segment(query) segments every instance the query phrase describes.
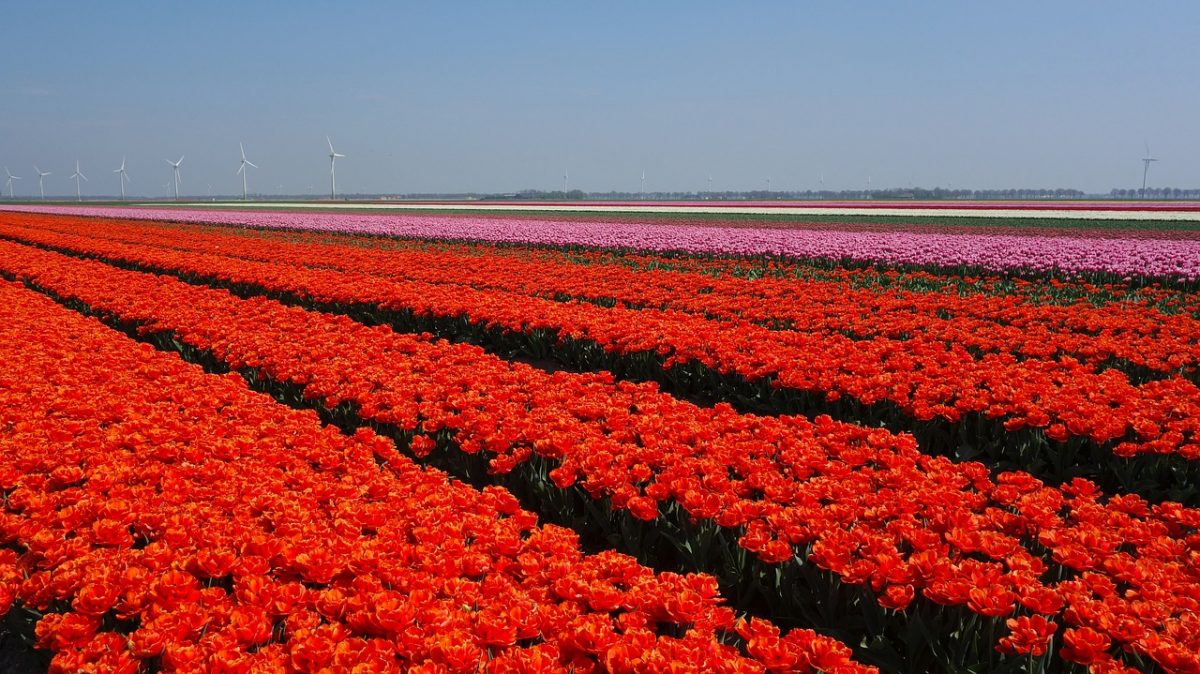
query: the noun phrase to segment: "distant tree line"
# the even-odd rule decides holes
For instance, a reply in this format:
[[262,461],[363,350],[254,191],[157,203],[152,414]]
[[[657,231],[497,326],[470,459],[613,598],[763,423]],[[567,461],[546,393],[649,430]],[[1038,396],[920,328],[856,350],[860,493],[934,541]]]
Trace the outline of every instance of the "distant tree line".
[[1179,199],[1195,199],[1200,198],[1200,188],[1191,189],[1171,188],[1165,187],[1161,188],[1146,188],[1144,196],[1141,189],[1124,189],[1114,188],[1110,193],[1111,197],[1119,199],[1136,199],[1140,198],[1166,200]]
[[447,199],[528,201],[613,200],[631,201],[642,200],[707,200],[728,201],[751,200],[759,201],[776,200],[1042,200],[1094,198],[1133,199],[1200,199],[1200,189],[1160,188],[1148,188],[1143,196],[1141,189],[1113,189],[1106,195],[1090,195],[1081,190],[1068,188],[960,189],[910,187],[869,190],[778,190],[643,192],[622,191],[592,192],[576,189],[568,191],[558,190],[526,190],[504,193],[464,193],[452,194],[438,193],[398,195],[384,198],[427,199]]
[[802,191],[770,190],[666,192],[587,192],[580,190],[563,191],[525,190],[517,192],[480,195],[481,199],[496,200],[583,200],[588,199],[611,200],[857,200],[884,199],[944,200],[999,199],[1075,199],[1087,196],[1083,191],[1069,188],[1043,189],[976,190],[914,187],[916,188],[865,190],[806,190]]
[[585,200],[593,197],[588,193],[578,189],[567,191],[560,190],[548,191],[526,190],[517,193],[491,194],[483,196],[484,199],[521,200]]

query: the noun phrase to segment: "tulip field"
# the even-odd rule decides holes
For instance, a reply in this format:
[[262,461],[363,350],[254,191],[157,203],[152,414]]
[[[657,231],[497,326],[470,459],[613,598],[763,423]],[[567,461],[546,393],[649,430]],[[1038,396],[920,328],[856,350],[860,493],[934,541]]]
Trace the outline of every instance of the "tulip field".
[[0,205],[0,608],[0,654],[21,652],[29,672],[311,672],[530,673],[783,672],[1200,674],[1200,230],[1133,222],[1110,227],[913,223],[754,224],[753,220],[644,221],[618,216],[385,213]]

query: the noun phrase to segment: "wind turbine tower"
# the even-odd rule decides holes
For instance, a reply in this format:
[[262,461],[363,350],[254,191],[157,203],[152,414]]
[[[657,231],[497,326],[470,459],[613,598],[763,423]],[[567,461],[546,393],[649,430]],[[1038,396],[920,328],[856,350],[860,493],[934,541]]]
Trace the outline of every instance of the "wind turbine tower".
[[1146,191],[1148,171],[1151,163],[1158,161],[1156,158],[1151,157],[1148,146],[1146,143],[1146,155],[1142,160],[1144,163],[1143,182],[1142,184],[1141,195],[1144,200],[1146,197]]
[[6,186],[7,186],[9,191],[10,199],[14,198],[13,185],[13,181],[22,179],[18,176],[14,176],[5,166],[5,172],[7,176]]
[[336,183],[335,164],[336,158],[341,158],[346,156],[342,154],[336,153],[329,137],[327,135],[327,142],[330,151],[329,156],[331,163],[331,199],[336,199]]
[[45,176],[51,175],[51,172],[47,171],[44,172],[39,169],[35,163],[34,167],[38,177],[40,198],[45,201],[44,189],[43,184],[43,180]]
[[81,201],[81,195],[80,180],[87,181],[87,177],[81,172],[79,159],[77,160],[75,172],[69,178],[75,180],[77,189],[77,201]]
[[119,174],[119,178],[121,194],[121,200],[124,201],[126,197],[125,190],[125,183],[129,180],[127,174],[125,166],[126,159],[123,155],[121,166],[117,169],[113,170],[113,172]]
[[180,172],[180,166],[185,157],[181,155],[180,159],[176,162],[172,162],[169,160],[163,160],[173,167],[174,198],[177,202],[179,198]]
[[643,199],[645,198],[645,170],[644,168],[641,174],[640,189],[640,198]]
[[247,201],[247,174],[246,167],[249,166],[257,169],[258,167],[247,159],[244,150],[242,143],[239,143],[239,147],[241,151],[241,162],[237,173],[242,174],[243,184],[243,201]]

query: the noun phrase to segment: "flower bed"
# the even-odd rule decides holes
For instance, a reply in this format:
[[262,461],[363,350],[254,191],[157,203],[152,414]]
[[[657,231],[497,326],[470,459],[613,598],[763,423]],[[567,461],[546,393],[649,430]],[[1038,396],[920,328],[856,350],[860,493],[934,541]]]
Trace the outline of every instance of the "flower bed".
[[359,671],[363,672],[688,671],[866,671],[848,659],[849,648],[809,631],[794,631],[784,636],[763,620],[735,623],[733,612],[722,606],[711,577],[656,574],[619,554],[582,555],[573,534],[542,525],[503,490],[474,490],[398,455],[390,441],[365,430],[348,437],[247,388],[239,377],[216,377],[77,315],[11,283],[0,285],[0,427],[0,486],[5,496],[0,527],[0,612],[25,611],[40,647],[56,653],[50,671],[133,672],[150,665],[165,671]]
[[[541,478],[563,490],[579,479],[585,492],[654,526],[669,524],[691,537],[679,541],[693,550],[704,544],[705,531],[732,530],[740,547],[773,566],[822,569],[847,586],[861,586],[875,606],[913,613],[907,624],[924,625],[934,646],[990,664],[993,643],[1005,652],[1043,657],[1049,644],[1063,659],[1086,664],[1123,652],[1131,664],[1147,657],[1168,671],[1182,671],[1197,649],[1195,621],[1200,585],[1193,563],[1200,513],[1171,504],[1151,506],[1133,496],[1106,498],[1083,480],[1055,490],[1024,474],[1008,473],[992,481],[983,467],[922,456],[909,438],[821,419],[763,418],[691,407],[652,390],[576,375],[550,375],[490,358],[474,347],[438,343],[262,300],[241,300],[222,292],[4,243],[0,269],[150,333],[163,332],[230,365],[304,387],[304,396],[329,409],[352,403],[358,416],[404,430],[414,453],[425,454],[443,438],[467,454],[486,452],[496,473],[514,471],[540,457],[553,465]],[[852,595],[847,606],[816,605],[813,609],[871,616],[861,596]],[[1062,660],[1042,660],[1043,667],[1062,667]],[[718,527],[687,530],[695,521]]]

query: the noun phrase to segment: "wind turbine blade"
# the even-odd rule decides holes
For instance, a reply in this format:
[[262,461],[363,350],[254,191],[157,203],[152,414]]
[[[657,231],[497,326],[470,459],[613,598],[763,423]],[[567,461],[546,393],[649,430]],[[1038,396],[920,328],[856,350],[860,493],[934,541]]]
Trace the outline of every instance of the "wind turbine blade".
[[330,139],[328,135],[327,138],[327,143],[329,146],[331,154],[335,152]]
[[335,153],[334,154],[333,156],[339,158],[343,158],[347,155]]
[[85,181],[88,181],[88,179],[85,174],[79,173],[80,177]]
[[240,141],[239,144],[239,148],[241,152],[241,157],[244,161],[246,159],[243,145]]
[[245,167],[245,163],[242,163],[239,167],[237,171],[236,170],[235,175],[241,174],[243,171]]
[[257,165],[247,160],[246,159],[245,163],[250,166],[254,168],[258,168]]
[[174,166],[175,164],[168,159],[164,159],[164,161],[170,165]]
[[181,164],[184,159],[184,157],[182,154],[180,158],[177,163],[177,164]]

